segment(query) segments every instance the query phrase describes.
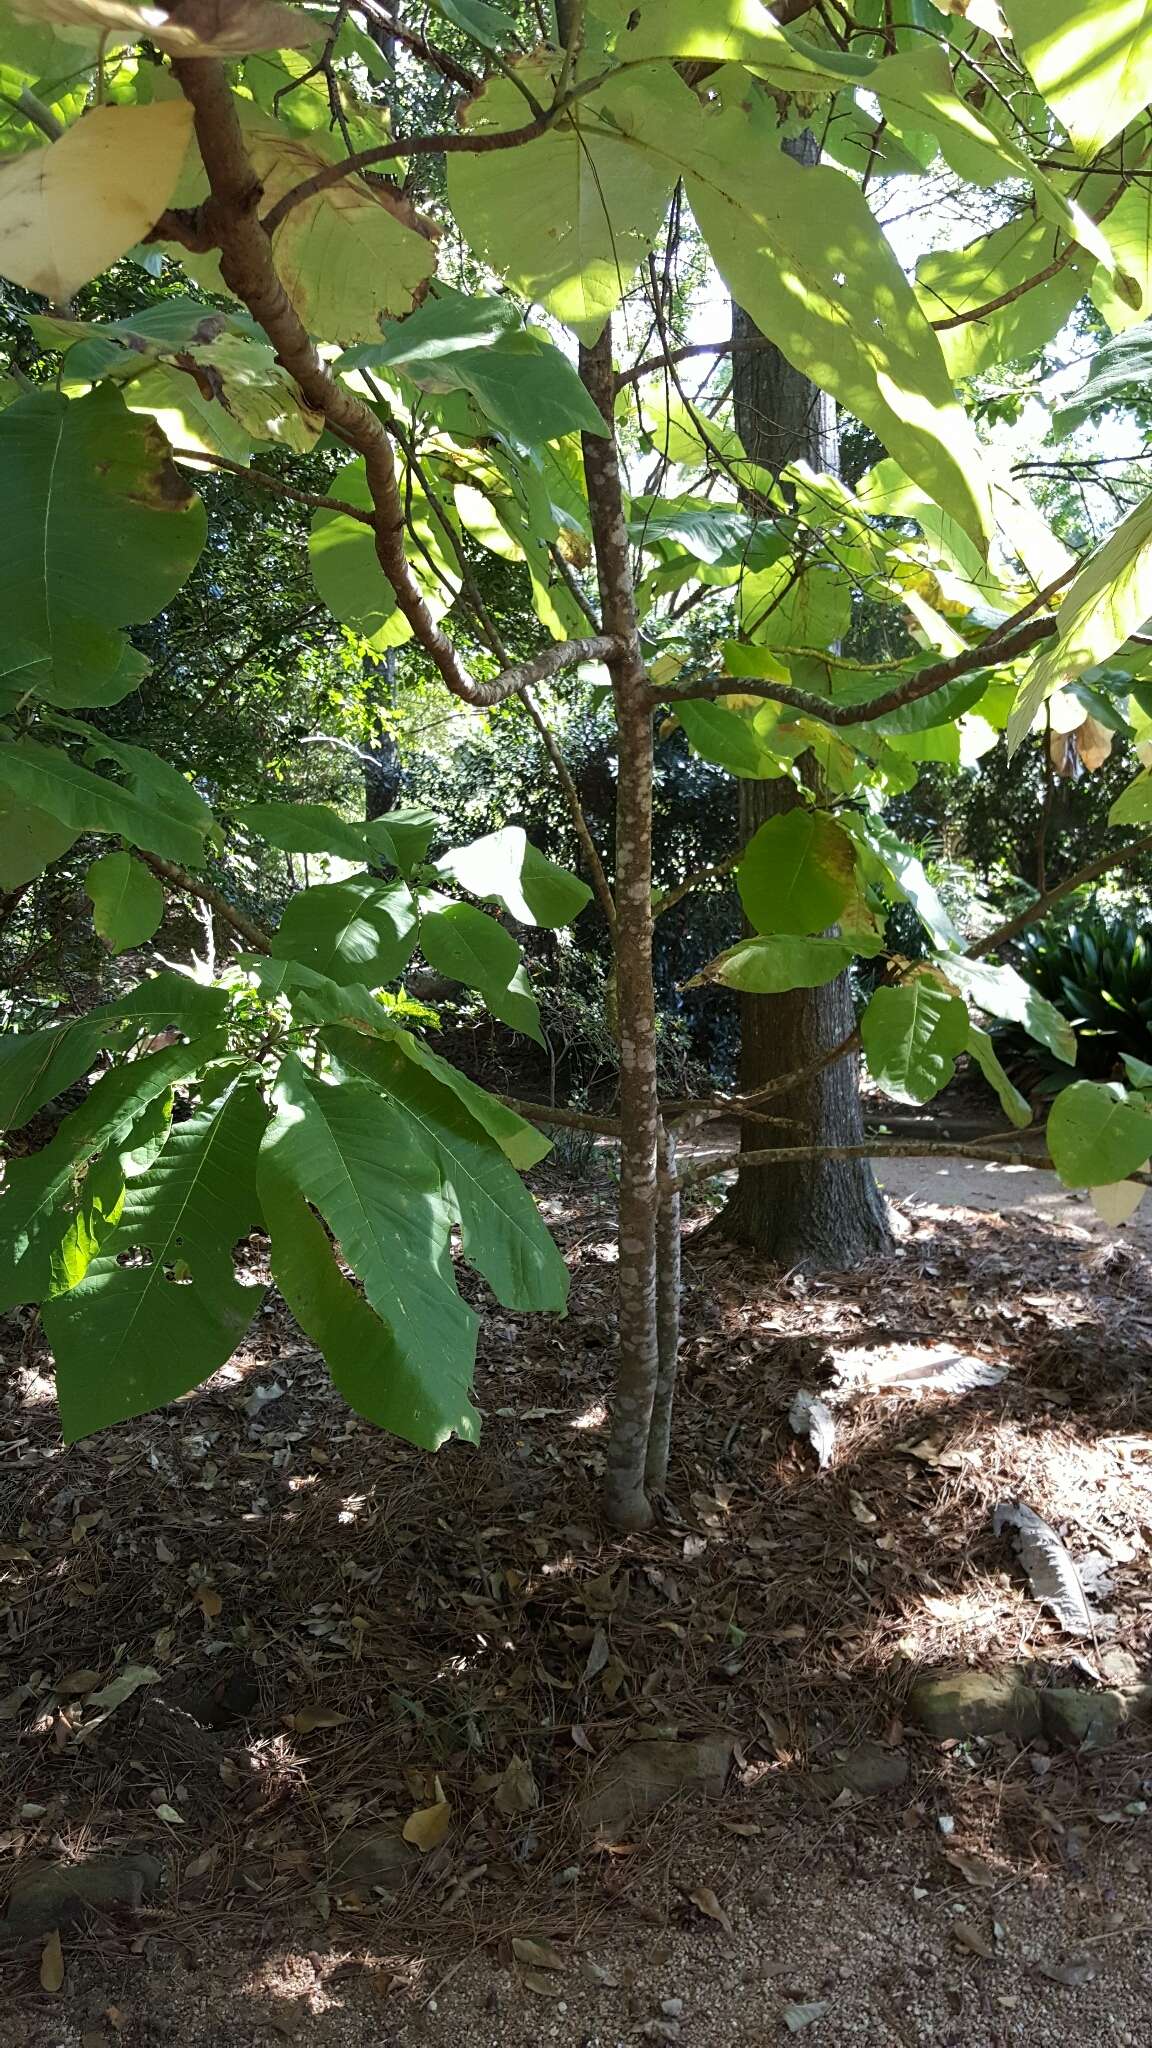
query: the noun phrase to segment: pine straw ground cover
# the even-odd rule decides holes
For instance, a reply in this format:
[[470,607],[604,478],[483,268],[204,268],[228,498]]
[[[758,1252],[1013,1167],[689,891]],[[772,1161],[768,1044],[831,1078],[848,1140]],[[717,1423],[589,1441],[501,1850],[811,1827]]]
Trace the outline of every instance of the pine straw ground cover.
[[[491,2039],[600,2039],[556,2026],[549,1977],[515,1941],[594,1945],[624,1929],[689,1924],[718,1941],[768,1872],[796,1898],[830,1855],[844,1876],[889,1868],[909,1837],[939,1884],[976,1898],[992,1944],[987,1890],[1069,1881],[1099,1941],[1132,1924],[1109,1910],[1147,1868],[1152,1736],[1147,1727],[1096,1758],[990,1743],[932,1744],[901,1718],[912,1678],[932,1663],[1033,1664],[1045,1678],[1077,1683],[1077,1658],[1152,1661],[1152,1264],[1121,1239],[1100,1251],[1028,1219],[916,1209],[891,1262],[817,1282],[771,1276],[699,1230],[688,1241],[680,1424],[669,1496],[652,1531],[624,1539],[597,1523],[595,1493],[612,1356],[612,1260],[607,1190],[548,1182],[545,1207],[573,1266],[568,1320],[521,1319],[484,1304],[479,1381],[485,1441],[425,1458],[348,1412],[275,1301],[231,1365],[186,1402],[63,1450],[34,1332],[13,1330],[0,1430],[0,1737],[0,1850],[8,1870],[146,1848],[164,1859],[168,1881],[158,1902],[63,1932],[64,1981],[40,1942],[0,1952],[3,2043],[255,2041],[299,2033],[309,2000],[268,2003],[244,2031],[166,2027],[146,1989],[177,1962],[197,1971],[223,1942],[311,1959],[307,1969],[367,2001],[356,2031],[301,2036],[369,2044],[410,2038],[401,2028],[478,1949],[508,1966],[541,2030],[496,2026]],[[677,1805],[607,1846],[581,1826],[580,1802],[598,1765],[631,1739],[716,1732],[735,1739],[735,1771],[723,1802]],[[836,1457],[824,1473],[786,1420],[796,1390],[828,1387],[838,1351],[944,1342],[1006,1372],[1001,1384],[952,1397],[861,1394],[839,1410]],[[1069,1640],[1036,1606],[991,1512],[1004,1497],[1027,1500],[1104,1572],[1099,1640]],[[428,1849],[394,1895],[339,1887],[340,1837],[433,1806]],[[908,1783],[877,1798],[833,1791],[822,1774],[865,1739],[910,1758]],[[126,1671],[142,1678],[118,1705],[95,1697]],[[918,2039],[893,2033],[821,2033],[819,2039]]]

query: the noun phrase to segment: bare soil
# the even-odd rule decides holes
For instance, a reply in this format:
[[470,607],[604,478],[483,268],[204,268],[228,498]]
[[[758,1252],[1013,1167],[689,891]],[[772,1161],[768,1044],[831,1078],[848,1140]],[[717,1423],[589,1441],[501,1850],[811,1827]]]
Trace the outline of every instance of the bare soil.
[[[683,1382],[673,1478],[653,1530],[625,1539],[600,1526],[594,1508],[613,1346],[610,1182],[547,1183],[545,1204],[573,1268],[573,1307],[566,1321],[516,1318],[485,1300],[479,1379],[485,1442],[424,1458],[349,1413],[275,1300],[254,1326],[250,1343],[206,1389],[160,1413],[65,1450],[35,1334],[15,1332],[0,1423],[0,1851],[6,1872],[145,1848],[164,1858],[168,1883],[154,1902],[61,1931],[62,1987],[41,1939],[0,1952],[2,2048],[250,2048],[288,2038],[346,2048],[517,2048],[678,2041],[691,2048],[789,2041],[993,2048],[1152,2043],[1152,1726],[1093,1756],[995,1740],[933,1744],[904,1718],[912,1679],[933,1664],[1027,1665],[1039,1679],[1090,1685],[1092,1671],[1152,1663],[1152,1264],[1140,1221],[1115,1237],[1028,1174],[1026,1202],[999,1215],[981,1207],[1002,1176],[916,1161],[885,1168],[901,1231],[892,1261],[818,1282],[763,1272],[697,1228],[687,1243]],[[720,1731],[736,1743],[724,1799],[680,1802],[609,1844],[581,1825],[580,1800],[603,1762],[637,1737]],[[861,1393],[844,1406],[828,1471],[786,1420],[797,1389],[827,1389],[840,1351],[943,1342],[1005,1372],[1002,1382],[956,1396]],[[1068,1638],[1036,1604],[991,1511],[1003,1498],[1023,1499],[1054,1523],[1099,1580],[1097,1639]],[[394,1893],[343,1891],[332,1875],[346,1831],[385,1828],[443,1796],[448,1830]],[[836,1768],[866,1740],[907,1761],[906,1783],[874,1796],[834,1790]],[[539,1804],[502,1812],[496,1786],[517,1758]],[[129,1665],[151,1674],[111,1710],[86,1702]]]

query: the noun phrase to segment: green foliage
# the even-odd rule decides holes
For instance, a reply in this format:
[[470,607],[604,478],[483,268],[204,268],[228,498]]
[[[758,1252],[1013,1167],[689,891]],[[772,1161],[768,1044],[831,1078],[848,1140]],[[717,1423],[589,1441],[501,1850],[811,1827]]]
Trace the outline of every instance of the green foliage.
[[92,863],[85,878],[85,888],[92,900],[96,930],[112,953],[119,953],[141,944],[154,934],[164,915],[165,897],[161,883],[142,863],[126,852],[103,855]]
[[[1142,629],[1152,611],[1152,499],[1092,532],[1066,505],[1053,532],[1020,474],[1008,474],[979,431],[1017,414],[1030,364],[1090,291],[1128,332],[1095,365],[1060,427],[1127,400],[1145,345],[1135,312],[1152,275],[1148,196],[1132,173],[1147,151],[1147,0],[1003,0],[1011,39],[985,9],[818,11],[791,29],[754,0],[579,9],[569,52],[486,0],[437,0],[434,25],[478,79],[453,128],[445,81],[415,41],[391,66],[370,36],[343,18],[316,66],[322,28],[296,11],[241,4],[207,28],[53,0],[53,24],[4,18],[0,265],[12,285],[0,321],[0,915],[35,936],[17,965],[13,1013],[44,1027],[0,1040],[0,1111],[22,1136],[0,1193],[0,1301],[43,1303],[70,1436],[173,1398],[234,1348],[260,1292],[237,1276],[234,1246],[263,1227],[283,1294],[357,1408],[409,1438],[473,1436],[475,1317],[452,1273],[452,1235],[504,1304],[554,1313],[564,1306],[564,1267],[519,1176],[546,1147],[516,1112],[445,1063],[420,1034],[437,1018],[399,978],[426,969],[546,1044],[524,947],[543,985],[563,991],[571,953],[550,935],[586,912],[593,892],[529,838],[521,807],[480,788],[448,850],[434,815],[415,805],[368,821],[350,779],[377,771],[397,737],[440,758],[483,733],[500,783],[501,753],[546,727],[596,731],[583,823],[619,804],[622,915],[649,901],[648,792],[612,718],[624,690],[620,643],[668,696],[654,803],[657,832],[686,790],[702,892],[681,912],[695,965],[738,929],[730,872],[754,933],[685,977],[685,985],[770,994],[823,986],[859,959],[883,960],[861,1036],[875,1078],[915,1103],[945,1084],[965,1049],[1021,1125],[1028,1111],[976,1017],[1016,1023],[1069,1065],[1078,1051],[1061,1006],[1013,968],[966,954],[921,859],[895,826],[925,764],[960,773],[998,744],[1020,747],[1046,704],[1048,783],[1152,733]],[[856,453],[845,480],[743,445],[726,366],[685,390],[695,310],[723,283],[766,339],[839,403]],[[1141,1097],[1073,1082],[1049,1127],[1065,1176],[1122,1179],[1152,1127]],[[926,246],[914,287],[882,224],[887,179],[939,175],[981,232],[966,250]],[[716,771],[794,784],[797,798],[743,848],[715,847],[735,804]],[[605,381],[535,321],[543,313],[588,346],[626,295],[641,354],[602,365]],[[1148,1024],[1142,937],[1091,983],[1108,1015]],[[46,975],[63,949],[56,913],[82,917],[111,1001]],[[187,968],[125,986],[107,952],[144,948],[163,921]],[[601,604],[627,622],[611,669],[551,643],[586,639]],[[582,993],[607,1069],[621,1062],[598,961]],[[491,715],[429,709],[442,678],[469,704],[504,670],[507,701]],[[65,1090],[81,1097],[38,1150],[32,1121]],[[1115,822],[1151,816],[1145,771],[1113,805]],[[595,491],[614,434],[626,502]],[[825,162],[804,164],[780,145],[826,136]],[[688,896],[666,872],[657,909],[674,917]],[[917,959],[884,945],[895,908]]]
[[[1113,1076],[1123,1056],[1152,1060],[1152,930],[1119,916],[1089,910],[1069,921],[1055,920],[1022,935],[1017,954],[1020,972],[1065,1018],[1074,1036],[1077,1072],[1095,1080]],[[1023,1041],[1006,1037],[1007,1051],[1020,1058],[1027,1051]]]
[[926,976],[920,976],[899,987],[881,987],[875,992],[861,1018],[861,1038],[868,1070],[878,1085],[900,1102],[923,1103],[939,1092],[953,1076],[956,1057],[968,1045],[970,1028],[966,1005]]

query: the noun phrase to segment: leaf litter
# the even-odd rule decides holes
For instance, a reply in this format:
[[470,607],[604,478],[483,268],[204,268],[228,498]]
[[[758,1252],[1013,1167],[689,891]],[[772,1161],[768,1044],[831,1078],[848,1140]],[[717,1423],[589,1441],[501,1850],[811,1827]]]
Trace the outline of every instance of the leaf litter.
[[[255,1347],[184,1404],[63,1454],[35,1372],[0,1426],[14,1450],[2,1525],[5,1590],[32,1625],[0,1669],[12,1738],[0,1769],[15,1856],[52,1858],[66,1830],[87,1829],[85,1854],[113,1854],[144,1835],[169,1862],[169,1891],[150,1924],[158,1931],[208,1907],[238,1929],[306,1908],[319,1945],[357,1946],[374,1927],[453,1959],[487,1927],[564,1952],[577,1932],[605,1943],[620,1917],[640,1927],[670,1877],[681,1898],[678,1940],[738,1952],[748,1903],[803,1844],[805,1765],[823,1728],[841,1755],[864,1730],[881,1736],[901,1698],[901,1672],[929,1662],[994,1660],[1016,1636],[1023,1600],[990,1525],[996,1503],[1028,1498],[1102,1562],[1125,1640],[1139,1653],[1152,1411],[1141,1366],[1152,1329],[1152,1290],[1140,1270],[1086,1272],[1044,1236],[985,1218],[963,1248],[921,1219],[896,1265],[783,1296],[752,1262],[689,1244],[685,1368],[691,1391],[675,1453],[669,1522],[635,1540],[606,1535],[594,1516],[602,1433],[570,1426],[604,1391],[612,1273],[596,1260],[597,1213],[570,1209],[575,1249],[572,1317],[556,1328],[485,1309],[480,1358],[490,1422],[482,1450],[425,1459],[378,1435],[341,1407],[307,1353],[281,1364],[297,1340],[280,1310],[262,1322]],[[914,1395],[934,1462],[900,1451],[903,1390],[862,1387],[835,1408],[835,1464],[853,1483],[816,1492],[784,1421],[798,1387],[820,1387],[819,1359],[891,1327],[894,1300],[942,1346],[1003,1368],[964,1392],[925,1383]],[[1054,1878],[1090,1845],[1092,1823],[1077,1816],[1075,1760],[1039,1757],[1047,1772],[1002,1775],[992,1754],[953,1787],[958,1880],[984,1891],[980,1860],[1008,1886],[1038,1859]],[[587,1777],[631,1741],[694,1738],[720,1725],[739,1738],[738,1767],[722,1811],[689,1798],[605,1849],[580,1844],[576,1806]],[[450,1804],[449,1826],[432,1851],[404,1843],[399,1875],[347,1898],[325,1877],[326,1842],[353,1828],[379,1837]],[[630,1966],[610,1952],[567,1973],[516,1958],[516,1972],[609,2000]],[[906,1827],[911,1793],[868,1809],[870,1830]],[[1123,1815],[1132,1786],[1103,1790],[1120,1762],[1099,1761],[1100,1806]],[[246,1412],[251,1384],[291,1373],[279,1399]],[[840,2009],[817,1979],[795,2008],[822,2004],[821,2039]],[[1061,1632],[1042,1617],[1033,1645],[1059,1671]],[[62,1682],[95,1673],[105,1684],[69,1695]],[[222,1602],[213,1618],[192,1589],[208,1587]],[[838,1808],[832,1825],[849,1840],[858,1822]],[[216,1711],[237,1683],[238,1718]]]

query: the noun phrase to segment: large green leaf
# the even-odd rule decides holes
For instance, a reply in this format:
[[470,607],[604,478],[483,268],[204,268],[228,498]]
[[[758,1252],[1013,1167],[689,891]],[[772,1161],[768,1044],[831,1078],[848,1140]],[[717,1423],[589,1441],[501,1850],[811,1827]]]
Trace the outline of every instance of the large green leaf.
[[1121,1084],[1077,1081],[1056,1096],[1045,1128],[1049,1151],[1059,1175],[1068,1185],[1097,1187],[1120,1181],[1145,1167],[1152,1152],[1152,1111],[1141,1097],[1128,1093]]
[[1149,0],[1080,0],[1003,0],[1003,10],[1019,53],[1039,90],[1066,127],[1078,155],[1087,162],[1152,100],[1152,5]]
[[1076,1040],[1070,1023],[1010,965],[959,954],[942,954],[935,963],[940,973],[963,993],[967,1000],[994,1016],[1022,1025],[1030,1035],[1068,1065],[1076,1062]]
[[[320,510],[314,516],[309,544],[310,563],[317,591],[337,619],[356,628],[378,648],[403,644],[411,635],[411,628],[398,610],[394,590],[380,566],[372,527],[343,514]],[[421,491],[404,491],[408,529],[418,544],[409,546],[410,568],[433,616],[441,617],[454,599],[459,580],[455,563],[445,553],[444,535]],[[363,463],[358,461],[335,473],[329,489],[335,498],[370,511],[372,503]]]
[[1056,641],[1046,646],[1024,678],[1007,727],[1008,748],[1014,751],[1029,731],[1037,711],[1052,692],[1071,683],[1115,652],[1152,614],[1152,498],[1141,500],[1088,558],[1068,590],[1057,613]]
[[374,1033],[388,1028],[388,1012],[363,983],[340,983],[295,960],[250,954],[240,962],[268,999],[285,998],[291,1005],[294,1021],[305,1026],[340,1024]]
[[31,393],[0,412],[0,610],[11,630],[51,655],[53,683],[77,702],[86,669],[110,677],[123,659],[124,645],[116,628],[151,619],[183,585],[200,554],[207,530],[203,503],[172,462],[168,443],[151,419],[129,412],[115,389],[104,387],[73,401],[45,389]]
[[352,876],[340,882],[314,886],[291,897],[272,942],[275,957],[299,962],[338,983],[360,983],[378,988],[401,974],[416,944],[416,908],[409,890],[403,884],[384,885],[367,876]]
[[779,134],[758,108],[751,115],[738,103],[706,116],[685,87],[685,102],[675,122],[645,139],[684,167],[691,204],[714,260],[733,296],[794,365],[872,428],[887,449],[981,547],[991,528],[990,499],[974,434],[955,398],[940,347],[862,193],[849,177],[827,167],[805,168],[779,149]]
[[78,834],[45,811],[18,801],[6,790],[0,790],[0,890],[9,891],[19,888],[42,872],[48,864],[68,851]]
[[320,804],[269,801],[238,806],[235,815],[238,821],[276,847],[289,852],[329,853],[361,865],[391,865],[406,874],[423,859],[429,844],[439,828],[433,813],[416,807],[391,811],[381,818],[361,822],[346,820],[328,806]]
[[46,1297],[52,1290],[54,1264],[82,1200],[90,1156],[116,1147],[129,1135],[143,1110],[177,1080],[197,1071],[226,1049],[223,1033],[188,1043],[175,1045],[114,1068],[95,1083],[83,1104],[63,1121],[50,1143],[41,1152],[9,1162],[0,1207],[0,1310]]
[[608,431],[598,410],[586,392],[572,363],[557,347],[521,327],[515,307],[509,300],[467,297],[446,291],[394,327],[383,342],[375,341],[350,350],[338,360],[337,369],[398,369],[422,390],[437,395],[464,390],[475,400],[488,422],[518,446],[531,448],[580,430],[602,436]]
[[98,1007],[81,1019],[52,1026],[37,1032],[0,1034],[0,1130],[17,1128],[87,1072],[99,1047],[175,1026],[188,1036],[198,1036],[222,1022],[230,1001],[225,990],[199,983],[168,969],[141,984],[126,997]]
[[930,322],[973,312],[1011,291],[1018,295],[986,316],[943,331],[940,339],[946,361],[955,379],[971,377],[983,370],[1035,354],[1057,335],[1087,288],[1094,265],[1091,258],[1076,257],[1038,287],[1021,289],[1049,265],[1065,244],[1051,225],[1026,214],[958,250],[933,250],[922,256],[916,268],[917,294]]
[[431,1074],[458,1097],[474,1121],[491,1136],[510,1162],[521,1171],[527,1171],[552,1151],[551,1143],[538,1128],[530,1124],[498,1098],[481,1087],[407,1031],[397,1029],[391,1034],[392,1040],[410,1063]]
[[1146,402],[1149,381],[1152,377],[1152,324],[1144,323],[1114,337],[1093,358],[1087,378],[1073,399],[1053,416],[1053,429],[1058,434],[1070,433],[1101,413]]
[[543,1044],[538,1009],[524,973],[520,948],[513,937],[492,918],[469,904],[442,902],[421,914],[420,945],[430,965],[438,972],[479,991],[492,1015]]
[[[244,1083],[174,1127],[150,1172],[128,1184],[120,1219],[76,1286],[47,1304],[44,1323],[57,1360],[57,1386],[66,1440],[73,1441],[107,1425],[154,1409],[190,1390],[228,1360],[260,1302],[263,1289],[236,1281],[231,1254],[233,1243],[261,1220],[255,1180],[257,1154],[267,1115],[258,1086]],[[147,1264],[126,1254],[150,1253]]]
[[[276,1282],[303,1328],[323,1350],[336,1386],[359,1412],[409,1441],[433,1450],[453,1433],[474,1440],[480,1423],[469,1399],[478,1319],[455,1290],[450,1257],[451,1216],[437,1163],[420,1144],[412,1119],[366,1084],[324,1084],[310,1076],[293,1055],[281,1067],[275,1091],[276,1113],[261,1152],[259,1184]],[[363,1284],[363,1297],[347,1282],[315,1210],[332,1232],[343,1258]]]
[[827,813],[799,806],[761,825],[746,848],[736,872],[738,890],[749,922],[762,934],[782,933],[803,934],[819,932],[836,921],[855,893],[855,850],[851,840]]
[[862,934],[849,941],[822,937],[768,936],[745,940],[715,958],[684,986],[689,988],[711,982],[751,994],[777,994],[826,985],[849,967],[854,958],[881,950],[880,942]]
[[134,845],[186,866],[197,867],[204,863],[204,832],[178,816],[173,816],[167,804],[91,772],[60,749],[23,738],[0,746],[0,784],[19,800],[46,812],[75,833],[94,832],[126,838]]
[[753,700],[703,700],[686,700],[677,706],[677,716],[695,754],[743,779],[776,779],[784,772],[781,754],[773,745],[776,709]]
[[1152,772],[1145,770],[1123,790],[1110,809],[1108,822],[1112,825],[1146,823],[1152,818]]
[[114,955],[142,944],[154,935],[164,915],[165,896],[162,884],[152,872],[125,850],[101,856],[90,864],[85,877],[85,889],[93,904],[95,930]]
[[963,942],[942,901],[914,850],[906,844],[877,816],[844,811],[840,822],[856,841],[862,871],[866,879],[876,882],[889,900],[910,903],[938,946],[960,950]]
[[557,928],[570,923],[591,900],[592,892],[586,884],[548,859],[529,842],[522,826],[508,826],[463,848],[453,849],[436,863],[438,868],[475,896],[500,902],[510,914],[526,925]]
[[[638,153],[628,142],[638,119],[659,129],[675,123],[683,89],[668,66],[613,77],[579,103],[579,111],[533,142],[514,149],[450,156],[447,183],[453,213],[463,235],[481,258],[589,343],[596,338],[656,237],[678,174],[672,147],[664,158]],[[528,117],[524,101],[510,79],[492,78],[464,112],[467,126],[482,131],[521,128]],[[553,95],[552,78],[542,62],[533,59],[517,67],[526,81],[545,101]]]
[[953,1076],[956,1057],[968,1044],[969,1020],[965,1003],[925,977],[920,976],[898,987],[881,987],[875,991],[861,1017],[861,1039],[869,1073],[879,1086],[900,1102],[924,1103],[937,1094]]
[[396,1043],[371,1041],[346,1032],[327,1032],[326,1040],[345,1070],[368,1079],[403,1109],[419,1130],[420,1142],[439,1167],[446,1198],[461,1225],[463,1257],[482,1274],[502,1304],[519,1309],[562,1310],[567,1300],[568,1272],[527,1189],[496,1143],[467,1110],[458,1095],[427,1070],[413,1064]]

